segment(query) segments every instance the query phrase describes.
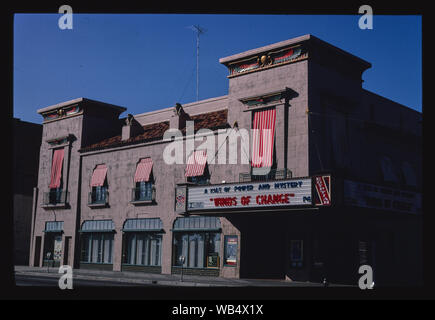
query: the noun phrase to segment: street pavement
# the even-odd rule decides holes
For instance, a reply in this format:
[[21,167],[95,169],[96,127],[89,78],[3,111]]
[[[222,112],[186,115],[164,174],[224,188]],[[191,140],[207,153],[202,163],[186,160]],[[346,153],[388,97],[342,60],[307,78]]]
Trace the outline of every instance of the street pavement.
[[[322,287],[323,285],[319,283],[299,282],[283,280],[265,279],[233,279],[214,277],[183,275],[183,280],[180,275],[164,274],[152,274],[137,272],[88,270],[84,269],[73,269],[73,279],[74,287],[86,286],[105,287],[111,286],[116,287],[129,286],[167,286],[202,287]],[[58,268],[19,266],[15,266],[15,280],[16,286],[58,286],[58,281],[63,274],[58,273]]]

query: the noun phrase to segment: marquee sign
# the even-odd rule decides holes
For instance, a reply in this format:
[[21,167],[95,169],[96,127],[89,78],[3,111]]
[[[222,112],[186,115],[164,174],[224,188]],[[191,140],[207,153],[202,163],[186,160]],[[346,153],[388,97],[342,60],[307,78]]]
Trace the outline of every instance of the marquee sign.
[[317,176],[313,177],[314,181],[315,188],[314,199],[314,203],[317,207],[319,205],[326,206],[330,206],[331,204],[331,176],[329,175],[325,175],[321,176]]
[[421,212],[421,194],[413,192],[400,190],[382,186],[352,181],[348,180],[344,180],[344,204],[347,205],[368,208],[378,209],[390,211],[403,212],[416,214]]
[[189,187],[187,193],[187,211],[219,209],[278,207],[289,206],[312,205],[311,193],[312,189],[311,178],[302,178],[300,179],[280,180],[263,182],[232,184],[212,185],[200,187]]

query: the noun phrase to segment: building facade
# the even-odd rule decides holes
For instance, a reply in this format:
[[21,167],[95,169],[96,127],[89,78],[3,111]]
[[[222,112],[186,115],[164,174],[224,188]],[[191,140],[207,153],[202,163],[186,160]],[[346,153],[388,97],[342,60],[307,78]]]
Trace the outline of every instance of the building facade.
[[14,265],[29,265],[29,256],[31,232],[31,228],[33,207],[33,188],[37,185],[38,180],[39,149],[41,144],[42,130],[42,125],[23,121],[17,118],[13,118],[13,172],[12,176],[13,180],[13,233],[13,247]]
[[44,117],[38,181],[34,199],[35,207],[29,265],[38,266],[67,264],[75,267],[160,273],[185,273],[234,278],[275,278],[305,281],[327,281],[357,284],[359,265],[371,264],[377,284],[420,284],[422,275],[421,264],[421,114],[362,88],[362,73],[372,65],[309,34],[223,58],[219,62],[228,68],[229,91],[227,95],[150,112],[119,118],[126,108],[83,98],[72,100],[37,110]]

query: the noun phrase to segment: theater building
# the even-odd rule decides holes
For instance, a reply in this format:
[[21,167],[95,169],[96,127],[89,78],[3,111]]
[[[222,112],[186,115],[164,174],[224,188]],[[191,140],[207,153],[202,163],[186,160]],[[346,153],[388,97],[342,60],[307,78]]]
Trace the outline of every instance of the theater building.
[[417,284],[422,282],[421,203],[421,113],[363,89],[362,75],[372,64],[310,35],[306,35],[219,59],[220,63],[228,69],[229,90],[227,95],[144,113],[119,117],[127,108],[84,98],[72,100],[37,110],[44,120],[39,166],[38,186],[35,190],[30,266],[38,266],[67,264],[79,268],[171,274],[182,273],[232,278],[271,278],[304,281],[322,281],[325,277],[329,282],[357,284],[359,265],[372,265],[376,284]]

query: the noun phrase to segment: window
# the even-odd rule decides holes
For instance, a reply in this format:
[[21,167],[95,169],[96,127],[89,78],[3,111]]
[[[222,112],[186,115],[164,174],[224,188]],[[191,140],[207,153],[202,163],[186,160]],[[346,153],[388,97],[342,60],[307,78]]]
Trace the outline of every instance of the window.
[[185,256],[183,267],[192,268],[214,268],[219,267],[220,233],[214,232],[188,232],[190,233],[175,232],[174,234],[173,253],[174,251],[173,264],[175,266],[181,266],[180,256]]
[[108,199],[107,198],[108,194],[107,190],[108,188],[106,176],[107,174],[107,168],[105,164],[99,164],[93,172],[91,180],[91,191],[89,195],[89,204],[106,204]]
[[189,177],[187,179],[188,182],[194,183],[200,185],[204,185],[209,184],[210,180],[210,176],[208,168],[208,165],[206,165],[204,169],[204,173],[203,174],[199,176],[195,176]]
[[173,231],[173,266],[181,266],[180,257],[185,257],[183,267],[194,268],[219,268],[221,229],[220,218],[211,216],[197,216],[193,217],[180,217],[175,220]]
[[124,263],[133,265],[156,266],[161,266],[161,256],[162,236],[157,234],[150,233],[144,232],[136,232],[138,233],[128,232],[125,237],[126,245],[124,259]]
[[112,233],[86,233],[82,235],[82,251],[81,262],[90,263],[113,264],[113,243],[114,237]]
[[134,178],[135,188],[133,188],[132,201],[153,201],[153,178],[152,171],[153,163],[151,158],[143,158],[137,163],[136,170]]
[[105,186],[100,186],[92,187],[91,198],[91,202],[89,203],[96,203],[94,204],[102,203],[106,203],[107,197],[107,185],[103,185]]
[[275,133],[276,111],[275,107],[263,110],[254,112],[252,116],[253,120],[252,125],[253,132],[252,151],[251,157],[252,155],[251,167],[255,168],[272,167],[274,161],[273,157],[274,153],[274,137]]
[[187,177],[187,181],[198,184],[209,184],[210,176],[207,163],[207,155],[205,150],[201,150],[199,151],[195,151],[189,156],[185,172],[185,177]]
[[53,152],[51,172],[49,188],[50,188],[48,195],[48,204],[55,204],[60,203],[62,200],[63,178],[62,180],[63,169],[64,149],[63,148],[59,149],[55,149]]
[[150,181],[142,181],[140,182],[136,182],[136,186],[133,191],[133,201],[152,201],[153,183]]
[[302,267],[303,265],[303,241],[301,240],[291,240],[290,243],[290,266],[293,267]]

